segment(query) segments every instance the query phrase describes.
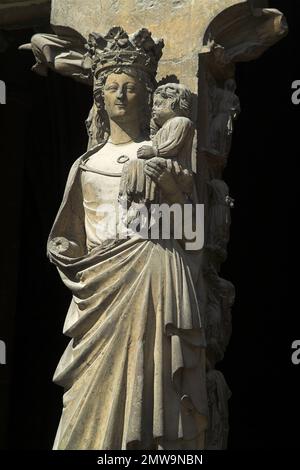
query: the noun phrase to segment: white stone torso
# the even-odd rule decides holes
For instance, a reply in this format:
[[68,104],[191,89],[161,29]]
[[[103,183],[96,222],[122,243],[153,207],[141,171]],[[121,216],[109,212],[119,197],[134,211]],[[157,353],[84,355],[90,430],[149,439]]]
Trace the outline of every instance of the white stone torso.
[[[83,200],[85,215],[85,225],[88,251],[106,241],[114,238],[118,232],[117,225],[117,217],[118,197],[120,180],[120,176],[109,176],[89,171],[82,171],[81,180],[83,195]],[[88,168],[118,175],[122,172],[123,165],[117,162],[118,157],[125,155],[131,160],[137,159],[137,151],[141,146],[152,144],[148,141],[127,144],[115,145],[108,141],[102,148],[90,157],[85,163]]]

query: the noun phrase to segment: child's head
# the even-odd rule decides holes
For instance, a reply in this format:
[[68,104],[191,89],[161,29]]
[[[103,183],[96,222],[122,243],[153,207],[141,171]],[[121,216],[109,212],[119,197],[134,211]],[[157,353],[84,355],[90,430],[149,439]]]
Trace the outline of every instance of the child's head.
[[154,94],[152,116],[155,123],[161,126],[168,120],[173,117],[179,116],[190,117],[192,104],[192,93],[183,85],[175,83],[168,83],[157,88]]

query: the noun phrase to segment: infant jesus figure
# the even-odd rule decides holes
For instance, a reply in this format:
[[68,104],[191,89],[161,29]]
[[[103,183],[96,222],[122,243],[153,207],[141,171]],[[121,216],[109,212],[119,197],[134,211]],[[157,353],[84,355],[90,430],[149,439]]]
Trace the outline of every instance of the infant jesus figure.
[[193,181],[191,159],[192,144],[195,131],[194,126],[190,118],[192,103],[192,94],[184,85],[173,83],[168,83],[157,88],[154,94],[151,124],[151,137],[152,145],[143,145],[137,152],[137,159],[130,162],[124,166],[120,187],[120,198],[126,197],[127,202],[162,203],[160,191],[155,182],[155,170],[150,161],[156,158],[165,159],[167,168],[173,175],[182,192],[189,197],[193,190]]

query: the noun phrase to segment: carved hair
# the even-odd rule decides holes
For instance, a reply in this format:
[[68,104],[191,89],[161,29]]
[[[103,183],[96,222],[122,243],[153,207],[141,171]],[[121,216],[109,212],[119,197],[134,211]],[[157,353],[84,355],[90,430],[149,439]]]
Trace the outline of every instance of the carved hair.
[[150,123],[153,92],[155,88],[155,85],[147,73],[139,69],[132,67],[117,66],[103,72],[98,75],[94,82],[94,102],[97,109],[96,118],[95,116],[96,122],[95,122],[97,130],[96,141],[99,143],[107,140],[110,134],[109,121],[104,104],[104,87],[108,76],[113,73],[119,74],[123,73],[138,79],[145,91],[143,102],[141,105],[141,134],[147,139],[149,135],[149,129]]
[[[165,99],[173,99],[171,106],[178,116],[183,116],[189,118],[191,117],[192,105],[192,94],[189,89],[185,86],[181,84],[175,83],[168,83],[158,87],[154,93],[154,97],[159,96]],[[150,135],[152,139],[156,133],[157,133],[160,127],[152,117],[150,124]]]
[[174,83],[167,83],[169,84],[162,85],[157,88],[153,96],[160,96],[165,99],[175,98],[172,104],[172,108],[178,112],[178,115],[184,116],[190,118],[192,106],[192,95],[189,89],[182,84]]

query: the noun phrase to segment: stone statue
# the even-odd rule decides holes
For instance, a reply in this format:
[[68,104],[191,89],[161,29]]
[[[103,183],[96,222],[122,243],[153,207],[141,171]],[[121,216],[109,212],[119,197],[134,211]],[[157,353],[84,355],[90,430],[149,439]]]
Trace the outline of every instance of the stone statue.
[[234,200],[229,195],[229,189],[226,183],[223,180],[213,179],[206,183],[209,189],[210,197],[207,204],[209,207],[209,223],[207,223],[207,240],[206,247],[212,253],[213,257],[218,258],[219,262],[225,262],[227,255],[227,246],[230,236],[231,215],[230,210],[234,205]]
[[177,161],[186,168],[191,168],[191,163],[190,158],[193,138],[194,136],[194,127],[190,118],[192,103],[192,97],[191,93],[185,86],[175,83],[168,83],[157,88],[154,94],[151,129],[152,139],[152,145],[141,147],[138,152],[138,156],[144,158],[150,158],[156,156],[167,158],[176,158]]
[[[138,159],[127,163],[124,169],[120,186],[120,197],[125,197],[131,202],[134,198],[136,202],[138,195],[138,202],[160,202],[161,198],[157,193],[155,168],[152,163],[159,160],[161,164],[165,164],[174,177],[181,189],[188,197],[193,191],[193,180],[191,158],[192,145],[195,131],[194,126],[190,118],[192,102],[191,92],[183,85],[175,83],[168,83],[157,88],[154,94],[151,125],[150,123],[152,145],[141,146],[137,153]],[[152,161],[144,167],[143,159]],[[162,162],[162,157],[167,162]],[[151,177],[154,182],[151,184]]]
[[[50,234],[48,244],[48,257],[57,267],[64,283],[73,294],[63,331],[71,340],[56,369],[53,381],[64,387],[63,410],[53,449],[204,449],[209,414],[206,381],[205,338],[203,327],[203,291],[201,287],[201,251],[187,252],[180,242],[172,238],[168,240],[152,240],[135,235],[125,238],[120,237],[118,221],[114,217],[114,208],[118,209],[120,181],[124,165],[138,160],[138,156],[148,148],[155,148],[149,139],[150,109],[152,94],[155,88],[155,75],[163,44],[153,38],[145,28],[130,36],[122,28],[113,27],[106,36],[94,35],[90,40],[89,58],[94,78],[94,95],[99,143],[76,161],[70,172],[61,206]],[[194,200],[188,197],[166,164],[166,158],[155,156],[143,161],[145,174],[156,183],[166,204],[194,204]],[[157,149],[162,148],[164,142],[157,139]],[[184,157],[189,161],[190,155]]]
[[31,69],[41,76],[48,76],[48,69],[55,71],[64,76],[70,76],[80,82],[90,84],[90,78],[88,73],[84,73],[82,66],[83,58],[86,52],[85,45],[86,41],[83,36],[72,28],[60,26],[55,28],[59,34],[39,33],[33,35],[29,44],[24,44],[19,47],[20,50],[32,50],[36,60],[36,62]]
[[[226,256],[229,237],[231,199],[223,175],[230,151],[234,121],[240,110],[235,81],[236,62],[254,60],[287,33],[286,19],[279,10],[257,7],[251,0],[222,0],[173,2],[149,2],[133,0],[128,9],[128,2],[105,1],[56,0],[51,6],[51,26],[54,34],[36,33],[29,44],[20,47],[32,50],[36,59],[35,72],[45,76],[48,69],[94,87],[94,103],[86,121],[89,137],[88,152],[77,160],[71,169],[62,204],[49,238],[48,254],[73,296],[63,331],[72,339],[57,368],[54,380],[65,388],[63,411],[54,449],[223,449],[227,446],[229,389],[221,372],[215,369],[223,356],[231,334],[231,309],[235,295],[233,285],[220,277],[220,267]],[[133,232],[127,239],[122,238],[123,220],[115,216],[124,201],[134,209],[127,221],[134,220],[136,208],[158,202],[169,206],[174,203],[194,208],[196,200],[205,204],[205,243],[202,252],[185,250],[184,239],[154,240]],[[165,37],[168,48],[158,70],[159,81],[167,85],[157,88],[155,80],[158,62],[162,54],[163,42],[154,40],[144,27],[130,36],[121,28],[115,26],[103,37],[89,31],[109,29],[112,17],[132,30],[139,29],[141,20]],[[184,82],[194,94],[193,117],[196,133],[191,123],[189,90],[170,81]],[[190,168],[192,139],[193,143],[193,175]]]
[[234,79],[229,79],[225,81],[224,88],[214,87],[212,95],[212,112],[210,132],[210,149],[215,153],[224,157],[228,157],[231,145],[233,130],[233,122],[237,117],[240,111],[240,105],[239,100],[235,93],[236,84]]
[[210,426],[207,435],[207,439],[206,450],[225,450],[227,447],[228,434],[229,430],[228,419],[228,401],[231,396],[231,392],[225,380],[223,375],[219,370],[212,369],[207,372],[207,385],[210,421]]

